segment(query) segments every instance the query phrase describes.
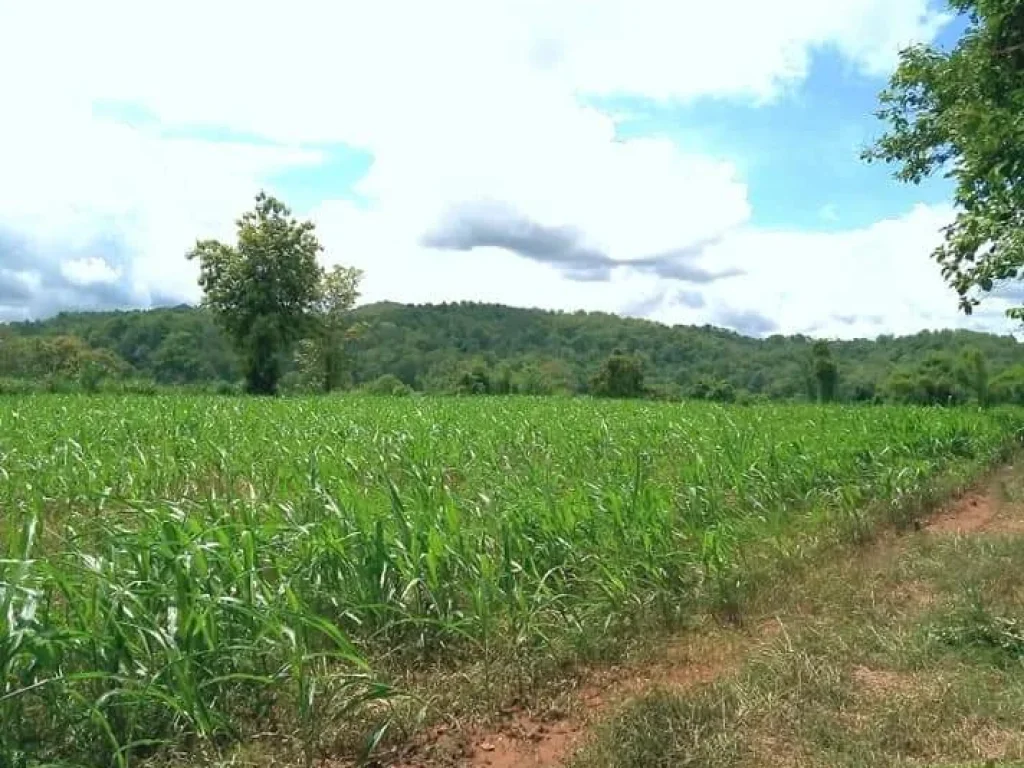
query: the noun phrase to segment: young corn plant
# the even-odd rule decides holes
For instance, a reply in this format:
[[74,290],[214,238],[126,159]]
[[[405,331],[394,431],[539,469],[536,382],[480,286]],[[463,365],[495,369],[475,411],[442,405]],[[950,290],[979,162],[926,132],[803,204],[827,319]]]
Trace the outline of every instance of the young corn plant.
[[734,618],[765,554],[782,560],[802,557],[815,542],[850,534],[866,538],[880,521],[897,519],[931,491],[937,480],[963,482],[1019,446],[1024,417],[1018,410],[770,405],[736,408],[700,403],[672,404],[533,398],[302,398],[251,400],[201,396],[93,397],[9,395],[0,414],[0,744],[3,764],[67,763],[126,766],[192,750],[221,755],[262,731],[288,735],[307,763],[345,743],[375,744],[387,723],[387,699],[398,694],[374,673],[483,666],[489,683],[496,669],[517,668],[522,691],[554,664],[607,657],[641,635],[682,625],[708,606]]

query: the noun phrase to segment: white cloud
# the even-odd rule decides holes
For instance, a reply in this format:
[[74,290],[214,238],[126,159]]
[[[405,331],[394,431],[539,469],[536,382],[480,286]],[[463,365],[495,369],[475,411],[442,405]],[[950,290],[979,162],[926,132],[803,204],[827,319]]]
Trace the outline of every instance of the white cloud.
[[82,96],[124,99],[150,107],[166,120],[233,126],[281,139],[358,139],[367,144],[402,142],[412,133],[449,129],[458,117],[496,107],[509,118],[508,102],[533,101],[537,83],[546,83],[561,93],[640,93],[656,98],[735,96],[768,99],[806,75],[810,52],[828,46],[841,50],[862,72],[885,73],[902,44],[931,37],[945,18],[929,10],[928,0],[775,0],[725,0],[702,4],[655,0],[441,0],[427,3],[392,0],[333,2],[297,0],[284,6],[275,0],[183,0],[158,6],[125,0],[100,0],[90,3],[41,1],[4,5],[6,57],[50,86]]
[[[126,264],[104,262],[126,280],[140,303],[157,294],[196,297],[195,270],[181,256],[196,236],[224,236],[258,187],[276,170],[318,163],[323,151],[305,148],[312,142],[347,142],[370,150],[375,164],[357,188],[369,205],[326,199],[311,211],[334,258],[366,269],[365,298],[419,301],[470,299],[552,307],[631,311],[660,305],[655,318],[696,323],[760,312],[786,331],[805,330],[842,335],[960,322],[926,254],[944,212],[922,209],[863,231],[827,234],[752,231],[746,184],[728,157],[705,157],[681,141],[616,139],[613,117],[582,105],[580,95],[632,94],[668,101],[720,96],[754,103],[771,100],[806,77],[811,55],[825,47],[840,51],[852,67],[873,75],[888,70],[901,44],[931,37],[944,20],[922,0],[730,0],[699,4],[657,0],[467,0],[347,2],[176,2],[161,6],[118,0],[17,3],[0,0],[0,71],[24,73],[3,83],[6,118],[0,125],[0,224],[57,249],[52,232],[84,249],[101,234],[115,233],[132,257]],[[501,201],[541,226],[576,230],[584,244],[617,260],[634,260],[720,236],[701,261],[709,269],[741,268],[748,273],[694,291],[648,272],[616,267],[611,281],[571,282],[549,266],[493,248],[450,253],[422,247],[420,240],[455,205],[480,200]],[[227,129],[273,142],[178,140],[95,116],[97,101],[136,105],[166,127]],[[878,324],[835,319],[853,315],[882,318]],[[678,290],[688,291],[688,302],[671,304]]]
[[[746,273],[726,283],[712,286],[706,297],[710,307],[753,309],[775,320],[780,332],[840,337],[874,336],[880,333],[910,333],[922,329],[964,324],[965,319],[958,315],[956,295],[945,283],[929,254],[940,238],[940,228],[951,219],[950,208],[919,205],[906,213],[862,229],[823,233],[748,230],[734,234],[708,257],[738,266]],[[663,308],[663,319],[672,319],[675,309]]]
[[116,282],[121,274],[121,270],[110,265],[102,258],[96,256],[80,258],[63,262],[60,267],[60,271],[67,280],[77,286],[88,286],[98,284],[108,284]]

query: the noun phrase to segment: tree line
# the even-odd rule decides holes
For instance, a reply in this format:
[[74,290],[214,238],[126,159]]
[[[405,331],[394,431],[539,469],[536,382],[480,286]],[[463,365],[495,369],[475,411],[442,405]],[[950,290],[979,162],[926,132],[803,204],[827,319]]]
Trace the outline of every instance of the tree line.
[[[453,303],[418,306],[382,303],[339,312],[319,334],[298,340],[279,359],[279,391],[289,393],[360,390],[382,394],[438,393],[463,394],[601,395],[614,397],[693,398],[732,403],[763,399],[950,404],[975,402],[1024,404],[1024,347],[1011,337],[950,330],[849,341],[821,341],[802,336],[773,336],[759,340],[714,327],[675,326],[601,313],[545,311],[475,303]],[[179,307],[119,312],[64,313],[45,320],[0,326],[0,390],[104,390],[149,392],[167,388],[231,393],[244,390],[245,360],[208,307]],[[313,317],[325,318],[322,304]]]

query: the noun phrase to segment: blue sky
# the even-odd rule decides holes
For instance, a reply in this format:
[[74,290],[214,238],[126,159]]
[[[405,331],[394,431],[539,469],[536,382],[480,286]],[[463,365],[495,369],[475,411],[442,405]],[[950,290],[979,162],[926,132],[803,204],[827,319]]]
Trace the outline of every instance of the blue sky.
[[718,324],[756,335],[797,332],[844,338],[957,326],[1009,331],[998,300],[968,320],[928,257],[951,213],[949,184],[941,178],[913,188],[892,181],[888,168],[863,164],[858,153],[881,129],[871,112],[902,45],[920,42],[951,46],[964,26],[931,0],[779,0],[774,4],[737,0],[694,6],[663,0],[438,0],[428,6],[397,0],[366,4],[302,0],[286,7],[268,2],[141,4],[101,0],[90,10],[67,1],[60,26],[44,8],[0,0],[0,66],[23,73],[5,89],[9,117],[0,130],[0,318],[41,316],[64,308],[149,305],[199,299],[195,270],[182,256],[196,237],[231,238],[233,221],[264,187],[316,222],[327,261],[363,268],[363,300],[430,301],[476,300],[568,310],[585,309],[640,315],[668,323]]
[[[884,125],[874,116],[879,94],[888,81],[884,75],[862,72],[834,49],[813,51],[805,80],[772,103],[760,106],[731,99],[706,97],[684,105],[662,106],[640,98],[596,100],[601,107],[627,116],[619,124],[619,135],[625,138],[661,134],[681,144],[734,159],[749,184],[754,226],[830,231],[864,227],[912,207],[915,203],[940,204],[952,197],[952,183],[940,177],[929,180],[919,186],[896,184],[886,166],[861,162],[859,153],[878,136]],[[933,40],[937,46],[952,47],[965,25],[962,18],[950,21]]]
[[[265,183],[276,190],[295,209],[311,209],[323,200],[338,199],[363,200],[354,187],[371,169],[374,154],[366,150],[342,143],[320,142],[306,142],[303,146],[320,154],[319,162],[284,168],[266,176]],[[271,148],[277,146],[274,141],[259,134],[226,126],[200,126],[164,125],[155,113],[136,103],[105,100],[98,100],[92,104],[92,114],[99,119],[112,121],[137,130],[150,132],[166,140],[182,139],[229,145],[239,144]]]

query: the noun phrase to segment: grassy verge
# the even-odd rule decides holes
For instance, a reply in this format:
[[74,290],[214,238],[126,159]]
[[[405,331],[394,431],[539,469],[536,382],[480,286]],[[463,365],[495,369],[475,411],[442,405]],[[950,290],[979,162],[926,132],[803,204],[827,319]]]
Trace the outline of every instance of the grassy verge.
[[1024,580],[1024,540],[1013,521],[1024,520],[1024,475],[1001,473],[988,499],[998,506],[993,524],[969,537],[925,530],[881,542],[864,555],[823,566],[773,612],[778,631],[735,673],[701,689],[690,691],[657,690],[633,702],[600,728],[590,746],[574,761],[575,768],[688,765],[699,766],[915,766],[1020,765],[1024,757]]

